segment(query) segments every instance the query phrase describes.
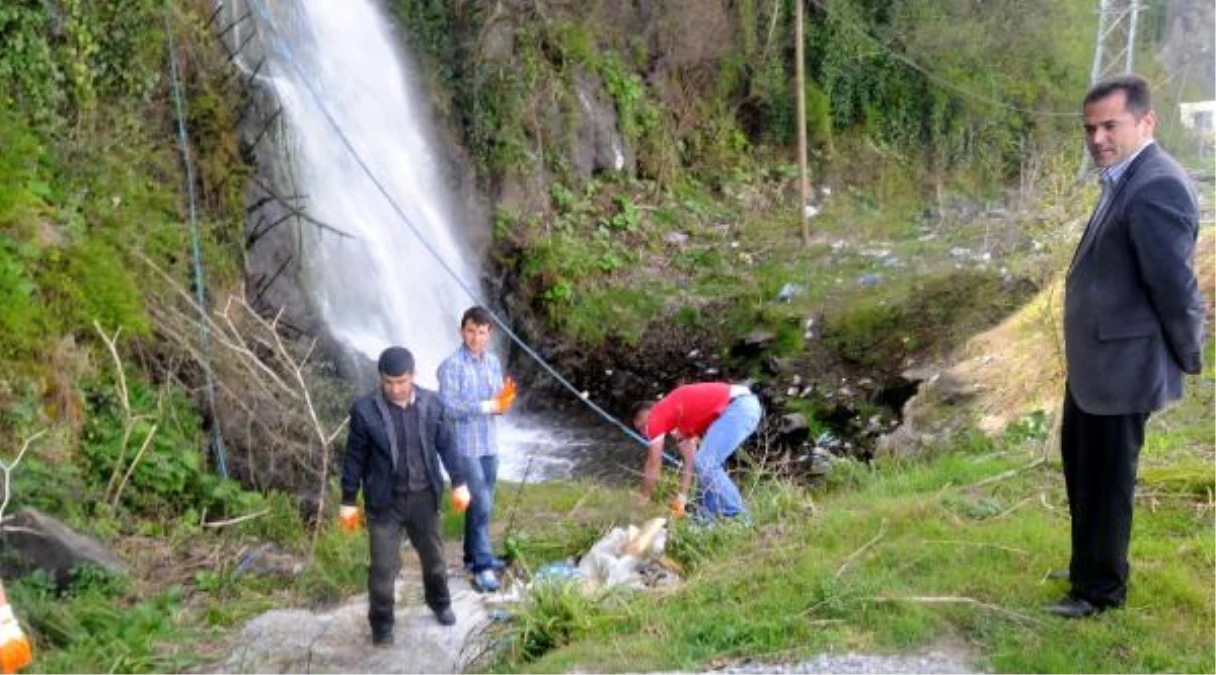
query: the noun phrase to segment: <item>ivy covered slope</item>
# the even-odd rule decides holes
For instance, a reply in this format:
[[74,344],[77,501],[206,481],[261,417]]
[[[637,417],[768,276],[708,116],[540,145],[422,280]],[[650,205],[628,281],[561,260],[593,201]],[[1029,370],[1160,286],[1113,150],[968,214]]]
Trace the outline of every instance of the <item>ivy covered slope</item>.
[[[436,105],[472,152],[486,189],[495,201],[498,262],[506,273],[508,300],[514,292],[551,330],[587,347],[613,337],[635,343],[649,326],[673,322],[740,327],[766,321],[757,308],[791,281],[810,290],[792,303],[799,312],[824,306],[824,280],[816,277],[829,244],[800,246],[793,92],[793,2],[750,0],[728,3],[685,0],[639,6],[621,2],[431,2],[391,0],[391,6],[419,63]],[[1087,80],[1093,6],[1090,0],[968,2],[819,0],[807,4],[806,31],[808,128],[818,215],[812,233],[873,239],[914,237],[927,209],[939,216],[952,202],[1003,203],[1009,185],[1039,191],[1046,179],[1076,170],[1078,133],[1074,112]],[[1163,32],[1164,1],[1148,8],[1142,35],[1147,44]]]
[[[199,418],[186,389],[200,378],[160,344],[145,299],[164,285],[158,267],[188,289],[191,282],[191,239],[170,77],[169,32],[175,43],[198,189],[198,232],[208,289],[232,287],[238,279],[244,173],[231,117],[235,88],[217,44],[204,28],[206,3],[165,3],[149,0],[118,3],[16,0],[0,7],[0,190],[0,454],[11,460],[25,440],[41,429],[51,432],[33,445],[15,476],[12,509],[34,504],[79,523],[98,525],[107,490],[113,492],[121,452],[133,453],[155,424],[158,430],[117,506],[164,517],[204,507],[223,492],[205,465]],[[117,364],[100,336],[118,336],[116,354],[124,365],[129,411],[118,394]]]

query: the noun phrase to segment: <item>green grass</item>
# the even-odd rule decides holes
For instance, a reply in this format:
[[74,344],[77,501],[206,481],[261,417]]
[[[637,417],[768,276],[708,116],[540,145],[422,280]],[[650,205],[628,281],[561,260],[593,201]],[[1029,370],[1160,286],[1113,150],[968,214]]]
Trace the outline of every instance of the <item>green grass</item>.
[[[750,497],[757,520],[750,530],[676,530],[670,550],[690,571],[683,591],[666,597],[637,596],[563,619],[565,643],[532,660],[517,644],[494,665],[497,670],[530,672],[692,670],[733,658],[797,658],[829,651],[892,653],[928,648],[944,640],[963,645],[974,665],[1002,672],[1211,672],[1216,664],[1211,637],[1215,619],[1212,578],[1216,547],[1212,538],[1212,498],[1194,487],[1211,484],[1211,446],[1198,431],[1204,418],[1211,428],[1211,379],[1193,382],[1186,401],[1154,418],[1142,463],[1149,467],[1159,464],[1170,480],[1149,472],[1141,486],[1132,543],[1132,585],[1126,609],[1081,622],[1050,618],[1040,609],[1066,592],[1066,582],[1046,579],[1048,570],[1067,567],[1069,548],[1067,506],[1058,456],[1041,433],[1035,439],[1018,432],[993,442],[975,442],[967,436],[925,461],[889,461],[872,470],[858,465],[839,466],[826,488],[813,492],[787,484],[762,481]],[[543,608],[528,607],[523,621],[534,627]]]

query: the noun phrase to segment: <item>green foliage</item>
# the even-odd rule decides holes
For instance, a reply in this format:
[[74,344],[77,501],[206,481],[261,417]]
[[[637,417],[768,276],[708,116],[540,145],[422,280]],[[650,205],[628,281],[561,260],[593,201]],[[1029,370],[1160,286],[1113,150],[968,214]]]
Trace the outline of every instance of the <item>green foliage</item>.
[[[965,641],[970,668],[1003,672],[1203,671],[1213,660],[1211,570],[1214,552],[1205,495],[1158,502],[1153,509],[1139,508],[1131,553],[1136,571],[1128,607],[1082,623],[1044,618],[1039,608],[1067,591],[1066,583],[1045,579],[1046,571],[1067,564],[1069,529],[1058,513],[1066,498],[1058,465],[1026,468],[1040,456],[1017,438],[987,439],[974,431],[918,461],[835,464],[828,489],[813,496],[797,486],[747,490],[757,518],[753,528],[699,530],[679,524],[670,538],[668,552],[686,565],[685,584],[677,594],[632,596],[622,617],[577,621],[587,614],[552,612],[575,626],[566,645],[555,646],[534,662],[502,662],[502,670],[535,672],[698,671],[729,658],[787,662],[849,646],[850,651],[877,654],[921,652],[946,639]],[[1165,413],[1171,422],[1198,410],[1198,396]],[[959,598],[957,602],[921,602],[924,597]],[[1196,461],[1211,448],[1187,453]],[[1163,447],[1157,458],[1179,449]]]
[[101,482],[115,475],[125,475],[141,448],[147,446],[131,474],[128,488],[123,492],[124,503],[139,511],[180,510],[195,503],[201,495],[202,458],[200,452],[202,438],[188,402],[180,391],[170,391],[166,398],[158,401],[158,393],[136,378],[127,377],[132,416],[143,417],[131,425],[128,434],[125,416],[112,379],[106,378],[84,385],[85,396],[91,413],[83,431],[81,451],[88,464],[89,474]]
[[11,357],[31,352],[43,335],[43,328],[49,320],[44,307],[36,298],[37,285],[27,270],[25,262],[32,252],[30,247],[19,244],[4,233],[0,233],[0,294],[9,299],[0,308],[0,335],[4,336],[0,341],[0,358]]
[[34,115],[41,121],[48,119],[66,101],[66,93],[56,85],[63,77],[50,42],[51,16],[42,3],[30,1],[6,2],[0,9],[0,40],[6,47],[0,61],[0,103],[7,105],[19,105],[24,109],[34,111]]
[[641,215],[636,206],[628,196],[623,195],[619,195],[615,198],[619,211],[611,217],[608,222],[609,226],[617,230],[621,230],[627,232],[636,232],[639,228],[641,224]]
[[[219,479],[205,464],[202,453],[203,437],[194,409],[182,390],[172,387],[155,390],[133,374],[128,374],[127,381],[132,422],[128,422],[112,378],[107,376],[85,383],[84,394],[89,409],[79,446],[84,465],[82,474],[91,490],[113,495],[124,478],[127,482],[122,494],[122,504],[137,513],[160,517],[179,515],[185,527],[195,527],[206,518],[214,520],[235,515],[243,515],[262,508],[268,500],[258,493],[246,491],[236,481]],[[281,496],[270,500],[270,509],[282,512],[291,509]],[[290,538],[299,537],[298,533],[264,531],[264,535],[282,534]],[[260,531],[258,525],[250,524],[252,531]]]
[[576,584],[546,583],[534,586],[524,603],[514,613],[510,632],[508,657],[515,661],[526,663],[538,658],[553,649],[585,635],[597,617],[604,613],[597,598],[587,597]]
[[367,587],[367,563],[369,559],[368,537],[364,531],[353,534],[344,532],[336,528],[325,528],[318,540],[314,563],[296,580],[296,590],[312,602],[333,603]]
[[119,249],[107,242],[99,239],[85,239],[80,245],[74,246],[58,255],[52,251],[48,257],[50,264],[43,267],[38,277],[43,296],[50,299],[50,309],[57,316],[61,329],[88,326],[94,319],[110,329],[121,328],[125,334],[133,336],[147,336],[152,328],[142,306],[142,299],[133,268],[127,264]]
[[0,8],[0,40],[7,46],[0,58],[0,104],[14,104],[39,123],[60,124],[61,120],[95,116],[99,100],[142,102],[160,81],[163,39],[162,4],[151,0],[135,0],[119,4],[64,0],[51,13],[44,3],[27,0],[15,0]]
[[39,572],[6,585],[10,600],[35,643],[33,668],[38,672],[178,672],[194,663],[192,652],[165,648],[168,643],[188,641],[189,633],[179,623],[182,600],[181,590],[175,587],[149,600],[137,600],[127,596],[126,584],[98,570],[77,570],[69,588],[61,593],[45,572]]
[[[142,293],[157,287],[133,253],[140,252],[174,274],[186,259],[186,232],[179,215],[180,161],[175,151],[163,98],[166,49],[164,4],[153,0],[107,3],[66,0],[51,7],[45,3],[17,0],[0,8],[0,37],[7,47],[0,56],[0,145],[6,149],[0,161],[0,293],[23,301],[7,303],[0,313],[0,362],[32,362],[35,371],[46,366],[45,351],[65,334],[91,335],[94,320],[130,336],[149,336],[150,322],[144,311]],[[238,223],[243,216],[243,180],[231,115],[236,91],[212,68],[227,68],[211,33],[202,30],[201,19],[186,12],[169,16],[180,36],[179,52],[192,51],[182,76],[195,79],[197,91],[186,81],[190,123],[198,133],[195,157],[203,184],[201,217],[214,216],[219,223]],[[218,268],[235,259],[230,232],[221,227],[204,233],[204,246]],[[199,105],[191,108],[190,96],[197,92]],[[222,271],[211,278],[224,280],[232,275]]]
[[715,524],[708,527],[686,521],[678,521],[672,529],[665,553],[680,564],[685,571],[690,574],[695,573],[698,568],[728,553],[747,538],[749,525],[733,521]]
[[1050,429],[1046,412],[1040,409],[1022,416],[1007,425],[1004,433],[1006,440],[1013,444],[1039,442],[1045,439]]
[[1025,298],[1004,288],[999,277],[990,273],[962,271],[932,276],[916,282],[910,288],[881,290],[851,300],[837,313],[828,317],[823,340],[848,361],[869,366],[898,365],[906,355],[928,350],[948,349],[964,337],[993,324],[1018,305]]

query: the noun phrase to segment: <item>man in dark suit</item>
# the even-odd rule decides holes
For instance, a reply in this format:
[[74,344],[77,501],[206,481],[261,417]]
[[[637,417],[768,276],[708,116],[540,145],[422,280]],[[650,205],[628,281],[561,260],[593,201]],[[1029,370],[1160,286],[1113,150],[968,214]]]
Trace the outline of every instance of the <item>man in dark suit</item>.
[[394,617],[394,582],[400,567],[400,541],[403,527],[421,560],[426,602],[442,625],[454,625],[438,515],[439,500],[444,488],[437,460],[441,460],[453,484],[453,504],[460,512],[470,503],[464,469],[443,419],[444,407],[434,392],[413,385],[414,358],[404,347],[389,347],[378,358],[379,386],[376,391],[357,400],[351,408],[349,433],[341,480],[342,499],[340,517],[345,529],[355,529],[358,521],[357,494],[362,487],[367,513],[370,540],[369,593],[369,617],[374,645],[392,644]]
[[1183,168],[1153,141],[1155,119],[1147,81],[1129,73],[1096,84],[1084,98],[1083,117],[1089,152],[1102,172],[1102,194],[1074,256],[1066,281],[1064,316],[1067,369],[1061,436],[1062,458],[1071,517],[1072,550],[1069,595],[1046,609],[1053,614],[1074,619],[1124,605],[1129,574],[1128,555],[1137,464],[1148,416],[1182,395],[1183,373],[1200,373],[1204,308],[1191,264],[1198,230],[1196,201]]

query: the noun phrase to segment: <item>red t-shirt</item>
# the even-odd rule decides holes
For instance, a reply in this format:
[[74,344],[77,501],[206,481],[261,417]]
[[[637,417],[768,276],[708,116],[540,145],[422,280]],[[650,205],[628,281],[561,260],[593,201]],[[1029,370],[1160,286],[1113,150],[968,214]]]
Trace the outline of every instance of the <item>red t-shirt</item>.
[[652,440],[676,429],[682,438],[702,437],[708,428],[730,404],[730,384],[716,382],[691,384],[678,387],[654,405],[651,410],[647,425],[647,439]]

